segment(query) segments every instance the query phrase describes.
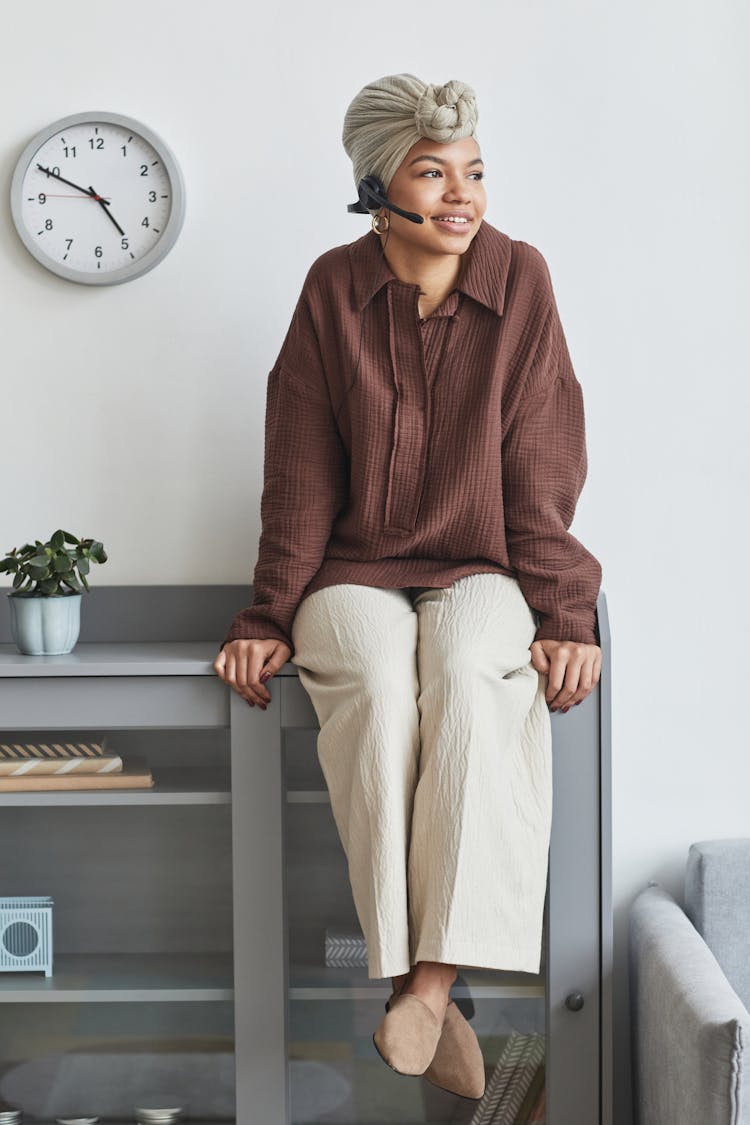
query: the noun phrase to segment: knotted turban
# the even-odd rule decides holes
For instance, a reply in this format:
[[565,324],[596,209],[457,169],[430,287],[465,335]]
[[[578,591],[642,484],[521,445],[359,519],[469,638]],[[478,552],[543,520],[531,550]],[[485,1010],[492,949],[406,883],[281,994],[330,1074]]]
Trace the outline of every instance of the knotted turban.
[[411,74],[399,74],[384,77],[365,86],[351,102],[345,115],[342,138],[345,149],[353,163],[355,185],[367,175],[378,175],[387,192],[392,177],[411,147],[424,136],[442,144],[476,135],[478,112],[474,90],[465,83],[454,80],[441,86],[428,84]]

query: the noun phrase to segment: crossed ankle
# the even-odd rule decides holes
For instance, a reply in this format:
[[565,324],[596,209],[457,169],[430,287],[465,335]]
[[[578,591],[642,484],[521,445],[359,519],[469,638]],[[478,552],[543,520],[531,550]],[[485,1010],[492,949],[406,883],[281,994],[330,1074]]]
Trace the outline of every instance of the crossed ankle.
[[420,961],[416,965],[412,965],[409,972],[391,978],[393,991],[398,992],[405,990],[436,996],[444,995],[447,1001],[452,986],[458,977],[457,966],[436,962]]
[[457,966],[435,962],[425,961],[420,961],[412,969],[409,975],[411,980],[420,983],[424,982],[429,987],[435,986],[449,989],[458,977]]

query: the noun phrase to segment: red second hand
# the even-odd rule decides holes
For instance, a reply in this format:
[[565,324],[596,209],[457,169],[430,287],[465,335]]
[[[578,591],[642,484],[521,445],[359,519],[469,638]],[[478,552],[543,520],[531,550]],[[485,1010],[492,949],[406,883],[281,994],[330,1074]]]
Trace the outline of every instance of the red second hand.
[[83,198],[95,201],[101,200],[106,202],[110,202],[110,197],[96,196],[85,194],[78,195],[57,193],[44,193],[47,197],[64,198]]

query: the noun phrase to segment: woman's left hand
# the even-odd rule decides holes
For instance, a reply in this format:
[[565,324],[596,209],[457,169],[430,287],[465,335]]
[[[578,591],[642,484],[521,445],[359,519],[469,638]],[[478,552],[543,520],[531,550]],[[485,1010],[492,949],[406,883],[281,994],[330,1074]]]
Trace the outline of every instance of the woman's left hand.
[[602,657],[601,648],[594,644],[544,639],[533,642],[530,647],[532,664],[539,672],[548,674],[546,698],[550,711],[561,710],[564,714],[572,706],[580,703],[593,689],[599,681]]

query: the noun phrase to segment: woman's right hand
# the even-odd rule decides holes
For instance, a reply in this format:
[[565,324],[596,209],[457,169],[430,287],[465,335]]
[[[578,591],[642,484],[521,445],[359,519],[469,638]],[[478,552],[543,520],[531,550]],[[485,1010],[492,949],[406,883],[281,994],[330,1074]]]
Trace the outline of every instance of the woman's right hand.
[[270,679],[291,657],[291,649],[287,644],[277,639],[266,639],[250,640],[238,639],[225,644],[215,659],[213,667],[217,675],[241,695],[252,707],[257,703],[264,711],[272,698],[262,682]]

